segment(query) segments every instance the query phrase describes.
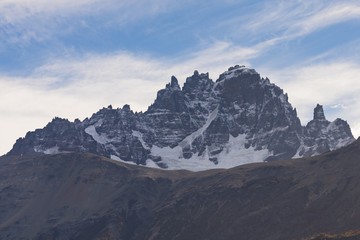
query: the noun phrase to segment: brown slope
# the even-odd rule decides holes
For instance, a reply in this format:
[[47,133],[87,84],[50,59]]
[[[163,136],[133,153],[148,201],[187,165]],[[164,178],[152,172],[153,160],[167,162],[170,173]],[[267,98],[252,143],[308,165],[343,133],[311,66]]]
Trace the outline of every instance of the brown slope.
[[41,239],[90,239],[102,235],[107,232],[114,234],[114,239],[128,239],[134,234],[134,230],[143,226],[149,211],[156,206],[171,185],[172,179],[176,179],[176,174],[182,173],[166,174],[162,177],[163,172],[114,162],[98,156],[87,154],[64,154],[52,156],[46,155],[30,157],[2,159],[0,169],[0,180],[1,184],[0,197],[0,239],[18,239],[22,237],[32,239],[36,237]]
[[152,239],[298,239],[321,232],[337,233],[360,228],[360,191],[359,160],[360,148],[358,142],[349,147],[317,157],[312,158],[263,164],[247,165],[191,181],[197,183],[198,189],[193,189],[181,194],[178,200],[166,209],[162,209],[161,216],[153,226],[153,230],[144,239],[155,237]]
[[327,234],[326,233],[318,234],[317,235],[307,239],[303,239],[306,240],[359,240],[360,238],[360,231],[358,230],[356,231],[350,231],[345,233],[333,235]]
[[246,165],[227,170],[216,170],[194,173],[186,171],[166,171],[121,164],[96,155],[84,154],[69,154],[16,158],[2,158],[0,162],[0,239],[177,239],[302,239],[322,232],[331,233],[338,233],[360,228],[360,143],[358,141],[344,148],[312,158]]

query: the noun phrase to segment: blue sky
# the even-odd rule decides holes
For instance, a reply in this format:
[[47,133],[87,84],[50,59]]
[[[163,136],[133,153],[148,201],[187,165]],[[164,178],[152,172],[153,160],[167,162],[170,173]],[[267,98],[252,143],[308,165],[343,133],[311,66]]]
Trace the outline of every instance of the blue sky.
[[158,90],[164,87],[173,74],[182,82],[196,70],[209,73],[213,81],[230,66],[238,64],[254,68],[264,77],[268,77],[288,93],[290,102],[296,107],[303,126],[312,118],[312,111],[317,103],[324,104],[326,117],[330,120],[340,117],[348,121],[356,137],[360,135],[360,1],[321,1],[258,1],[250,0],[194,1],[136,0],[130,1],[108,0],[1,0],[0,5],[0,119],[0,154],[6,153],[18,137],[24,136],[26,132],[41,128],[55,116],[71,119],[83,119],[99,109],[110,104],[117,108],[129,103],[134,111],[144,111],[153,101]]

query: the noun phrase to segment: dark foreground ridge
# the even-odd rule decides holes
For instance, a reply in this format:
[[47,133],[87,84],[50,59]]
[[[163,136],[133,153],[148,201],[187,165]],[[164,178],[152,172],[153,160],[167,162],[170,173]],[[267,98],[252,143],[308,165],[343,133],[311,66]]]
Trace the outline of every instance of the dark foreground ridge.
[[65,119],[55,118],[44,128],[26,134],[25,138],[19,138],[7,156],[31,154],[53,154],[67,152],[89,152],[117,160],[132,162],[142,165],[173,169],[186,169],[195,171],[216,168],[228,168],[247,163],[278,160],[318,155],[347,145],[354,141],[350,128],[346,121],[338,119],[332,122],[326,120],[322,105],[317,105],[314,111],[314,119],[305,126],[301,125],[296,111],[288,101],[288,97],[281,88],[271,83],[268,78],[262,78],[255,70],[236,65],[220,75],[215,82],[209,79],[209,74],[194,72],[193,76],[187,78],[182,89],[175,77],[171,77],[171,82],[158,92],[154,102],[145,113],[134,113],[127,104],[122,108],[114,109],[110,106],[99,111],[83,121],[71,122]]
[[333,235],[324,233],[320,234],[317,234],[317,235],[307,239],[303,239],[306,240],[359,240],[360,238],[360,231],[358,230],[356,231],[350,231],[345,233],[337,234]]
[[10,156],[0,158],[0,239],[119,239],[134,240],[153,239],[160,240],[205,239],[224,240],[233,239],[256,240],[303,239],[320,233],[337,234],[360,229],[360,174],[360,142],[356,141],[348,146],[335,151],[309,158],[244,165],[226,170],[210,170],[202,172],[178,171],[167,171],[124,164],[96,155],[81,153],[29,156]]

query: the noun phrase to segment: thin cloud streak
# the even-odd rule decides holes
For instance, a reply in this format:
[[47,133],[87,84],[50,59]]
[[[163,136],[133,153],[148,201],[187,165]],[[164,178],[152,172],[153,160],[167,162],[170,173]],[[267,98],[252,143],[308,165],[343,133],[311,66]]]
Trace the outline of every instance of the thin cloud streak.
[[[257,36],[266,32],[271,33],[274,37],[269,40],[278,41],[290,40],[307,35],[324,28],[339,23],[360,18],[360,3],[357,1],[348,1],[344,2],[336,1],[282,1],[277,4],[272,2],[265,5],[249,22],[245,22],[242,27],[247,30],[246,33],[251,33]],[[235,22],[243,19],[243,17],[240,19],[231,20]]]
[[75,31],[81,25],[85,28],[87,25],[84,19],[89,18],[99,18],[104,28],[109,28],[113,27],[120,28],[129,24],[137,21],[173,11],[184,6],[176,2],[172,3],[164,0],[139,0],[127,1],[105,0],[54,0],[50,1],[46,0],[2,0],[0,3],[0,31],[0,43],[4,43],[25,45],[32,43],[30,41],[43,42],[61,35],[65,36]]
[[71,15],[88,15],[93,14],[97,15],[116,10],[122,11],[119,13],[125,13],[130,10],[138,9],[138,12],[132,11],[126,14],[127,18],[130,14],[137,17],[144,16],[143,13],[145,8],[149,14],[156,14],[167,10],[170,6],[167,1],[159,0],[153,0],[149,1],[141,0],[126,1],[104,0],[79,0],[75,1],[71,0],[53,0],[50,2],[47,0],[3,0],[0,2],[1,24],[7,23],[16,24],[30,18],[42,18],[46,16],[61,17],[68,17]]

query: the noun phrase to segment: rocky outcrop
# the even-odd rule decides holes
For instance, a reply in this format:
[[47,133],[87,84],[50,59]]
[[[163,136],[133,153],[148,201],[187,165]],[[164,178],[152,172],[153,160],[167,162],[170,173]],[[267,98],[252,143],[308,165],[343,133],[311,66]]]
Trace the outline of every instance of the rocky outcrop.
[[317,155],[321,153],[334,150],[347,145],[353,142],[352,134],[349,126],[347,122],[339,118],[332,122],[326,120],[322,104],[321,106],[318,103],[314,110],[314,118],[308,123],[304,129],[303,143],[299,149],[298,154],[300,156],[310,156]]
[[134,113],[127,104],[122,108],[114,109],[110,106],[101,110],[88,119],[72,122],[56,118],[44,128],[27,134],[25,138],[18,140],[8,155],[68,152],[89,152],[103,155],[114,159],[148,166],[175,169],[203,170],[213,168],[227,168],[250,162],[270,161],[305,156],[311,156],[342,147],[354,141],[349,125],[339,118],[333,122],[327,121],[322,106],[318,104],[314,111],[314,119],[302,127],[296,111],[289,102],[287,94],[267,78],[262,78],[255,70],[236,65],[224,72],[214,83],[207,73],[194,72],[193,76],[187,78],[182,88],[178,85],[178,80],[173,76],[165,88],[159,91],[154,102],[145,113]]

